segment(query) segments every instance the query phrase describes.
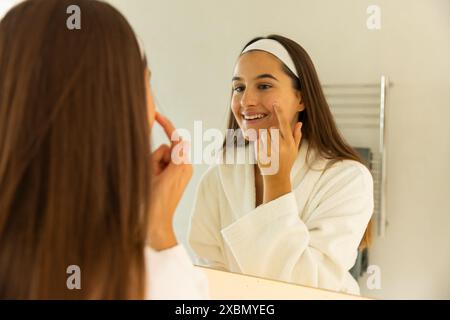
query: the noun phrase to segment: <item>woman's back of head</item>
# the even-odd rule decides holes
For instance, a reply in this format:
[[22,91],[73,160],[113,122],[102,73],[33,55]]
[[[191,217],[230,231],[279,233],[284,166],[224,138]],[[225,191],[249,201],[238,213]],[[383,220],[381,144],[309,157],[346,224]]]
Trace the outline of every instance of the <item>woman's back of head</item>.
[[[123,16],[109,5],[95,0],[28,0],[13,8],[0,23],[0,297],[34,299],[61,298],[142,298],[144,294],[145,263],[144,259],[150,174],[149,158],[150,154],[144,75],[146,67],[133,31]],[[81,271],[81,290],[68,290],[66,281],[69,276],[66,272],[69,265],[78,265]],[[81,14],[81,29],[70,30],[66,24],[68,17],[67,8],[72,5],[79,6]]]

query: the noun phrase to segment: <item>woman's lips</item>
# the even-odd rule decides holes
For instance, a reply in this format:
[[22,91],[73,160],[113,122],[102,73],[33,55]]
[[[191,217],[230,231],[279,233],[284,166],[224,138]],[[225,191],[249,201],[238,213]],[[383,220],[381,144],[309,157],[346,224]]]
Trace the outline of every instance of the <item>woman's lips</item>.
[[251,124],[263,121],[265,119],[268,117],[268,114],[264,113],[245,113],[241,114],[243,121],[248,124]]

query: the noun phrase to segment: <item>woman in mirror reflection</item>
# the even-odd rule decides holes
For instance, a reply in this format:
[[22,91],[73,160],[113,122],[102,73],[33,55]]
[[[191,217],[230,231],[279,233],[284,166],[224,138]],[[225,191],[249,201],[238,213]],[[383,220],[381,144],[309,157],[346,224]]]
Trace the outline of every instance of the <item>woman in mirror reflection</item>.
[[[298,43],[283,36],[274,35],[264,38],[255,38],[244,47],[234,68],[228,129],[241,129],[246,140],[244,147],[232,144],[232,148],[249,148],[253,153],[256,163],[224,163],[211,166],[203,176],[197,190],[189,231],[189,243],[198,258],[198,263],[223,270],[309,286],[355,294],[360,294],[358,283],[349,272],[356,261],[358,250],[369,245],[370,239],[371,218],[374,206],[372,176],[356,152],[343,138],[338,130],[322,90],[317,73],[310,57]],[[266,174],[267,163],[262,161],[260,150],[276,142],[279,159],[275,173]],[[269,130],[267,141],[259,132],[260,128]],[[256,140],[249,139],[251,128],[258,133]],[[275,141],[270,133],[275,127],[278,137]],[[231,152],[224,141],[224,154]]]

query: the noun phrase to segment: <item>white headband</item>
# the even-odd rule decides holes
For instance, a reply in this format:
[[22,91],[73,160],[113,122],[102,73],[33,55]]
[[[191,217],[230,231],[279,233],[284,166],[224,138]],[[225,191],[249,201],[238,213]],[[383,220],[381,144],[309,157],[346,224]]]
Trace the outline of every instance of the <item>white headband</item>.
[[288,52],[283,45],[281,45],[278,41],[271,39],[260,39],[245,48],[242,53],[243,54],[249,51],[255,50],[259,50],[264,51],[270,53],[276,57],[284,63],[289,69],[291,71],[295,74],[297,78],[300,78],[297,71],[294,63],[291,57]]

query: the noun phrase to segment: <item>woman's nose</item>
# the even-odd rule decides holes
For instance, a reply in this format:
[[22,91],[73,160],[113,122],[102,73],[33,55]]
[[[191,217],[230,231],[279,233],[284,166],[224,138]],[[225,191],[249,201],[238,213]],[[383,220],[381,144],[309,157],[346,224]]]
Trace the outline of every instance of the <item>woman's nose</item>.
[[244,91],[241,98],[241,105],[242,107],[255,106],[257,102],[257,96],[253,91],[253,90],[248,89]]

